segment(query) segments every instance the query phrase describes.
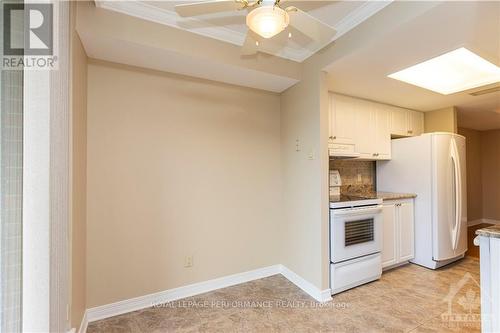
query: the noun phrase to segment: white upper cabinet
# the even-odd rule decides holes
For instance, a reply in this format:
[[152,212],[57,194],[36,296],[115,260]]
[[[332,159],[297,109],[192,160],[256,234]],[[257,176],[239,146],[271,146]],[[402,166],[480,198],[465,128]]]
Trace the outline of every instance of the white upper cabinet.
[[410,110],[392,106],[388,106],[390,113],[390,133],[395,136],[399,137],[408,136],[416,136],[421,135],[424,131],[424,116],[422,112]]
[[355,148],[358,153],[360,153],[360,158],[373,160],[386,159],[390,159],[390,154],[391,150],[390,143],[389,120],[389,115],[387,111],[378,104],[369,101],[359,100],[359,106],[357,110],[356,119]]
[[409,136],[416,136],[421,135],[424,131],[424,116],[423,112],[408,110],[408,127],[407,132]]
[[408,110],[393,106],[386,106],[390,114],[390,134],[397,136],[407,136],[408,126]]
[[337,94],[330,93],[330,135],[329,142],[332,149],[337,152],[341,152],[338,156],[342,156],[342,152],[351,153],[356,152],[362,160],[386,160],[391,158],[391,136],[401,137],[419,135],[423,133],[423,113],[406,109]]
[[376,155],[377,159],[391,159],[391,152],[390,129],[390,116],[389,112],[383,105],[374,103],[376,119],[375,120],[376,127],[375,136],[376,134],[375,140],[377,147],[376,151]]
[[372,158],[372,155],[376,149],[375,136],[376,138],[376,127],[372,125],[375,123],[376,116],[375,113],[375,109],[365,101],[357,100],[358,108],[356,113],[355,122],[355,150],[359,153],[361,158]]
[[335,143],[346,143],[350,144],[354,142],[356,106],[356,100],[347,96],[330,94],[330,136],[329,141]]

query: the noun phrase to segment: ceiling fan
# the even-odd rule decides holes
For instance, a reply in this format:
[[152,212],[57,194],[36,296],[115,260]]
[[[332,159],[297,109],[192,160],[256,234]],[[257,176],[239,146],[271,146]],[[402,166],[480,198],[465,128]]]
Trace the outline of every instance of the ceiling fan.
[[287,0],[275,0],[271,3],[263,0],[215,0],[188,4],[176,5],[175,9],[178,14],[183,17],[189,17],[221,12],[241,10],[248,10],[246,17],[246,24],[249,29],[242,47],[242,53],[247,55],[256,53],[259,49],[260,41],[265,41],[260,38],[269,39],[277,35],[289,26],[299,31],[313,40],[329,42],[336,32],[333,28],[294,6],[290,6],[282,8],[281,5]]

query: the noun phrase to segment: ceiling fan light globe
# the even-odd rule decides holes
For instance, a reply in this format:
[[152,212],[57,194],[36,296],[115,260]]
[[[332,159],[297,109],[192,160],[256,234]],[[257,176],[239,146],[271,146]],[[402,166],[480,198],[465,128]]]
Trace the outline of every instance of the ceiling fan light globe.
[[253,10],[247,15],[246,20],[247,25],[252,31],[261,36],[265,38],[270,38],[276,35],[282,31],[288,26],[289,22],[289,17],[288,13],[284,10],[276,6],[262,6]]

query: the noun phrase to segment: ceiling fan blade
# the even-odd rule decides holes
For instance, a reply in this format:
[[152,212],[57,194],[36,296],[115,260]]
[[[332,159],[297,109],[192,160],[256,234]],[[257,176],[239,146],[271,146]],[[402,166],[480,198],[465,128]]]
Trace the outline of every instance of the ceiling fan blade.
[[213,1],[200,2],[189,4],[176,5],[175,10],[180,16],[184,17],[188,17],[201,15],[220,12],[233,11],[245,8],[246,6],[246,2],[238,0],[217,0]]
[[305,12],[293,6],[285,8],[290,17],[290,21],[289,25],[313,39],[318,40],[331,40],[336,33],[335,29],[312,16]]
[[256,34],[249,30],[247,33],[245,40],[241,48],[241,54],[244,55],[252,55],[258,52],[258,47],[256,44],[258,41]]

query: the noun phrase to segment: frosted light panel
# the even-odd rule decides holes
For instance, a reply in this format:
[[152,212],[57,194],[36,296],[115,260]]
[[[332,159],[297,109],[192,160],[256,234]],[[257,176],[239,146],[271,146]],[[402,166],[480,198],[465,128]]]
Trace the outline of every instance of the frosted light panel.
[[465,48],[460,48],[397,72],[389,75],[388,77],[446,95],[498,82],[500,82],[500,68]]

